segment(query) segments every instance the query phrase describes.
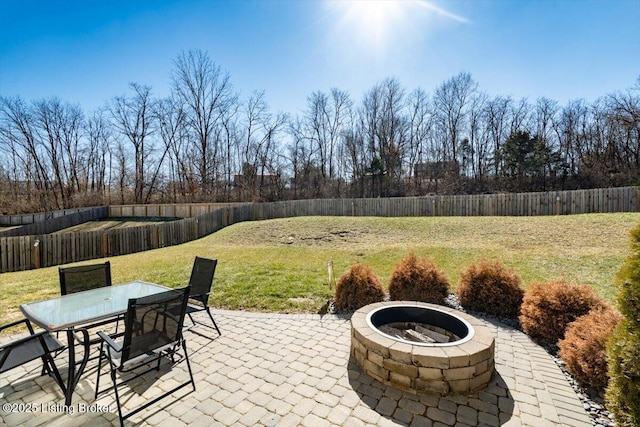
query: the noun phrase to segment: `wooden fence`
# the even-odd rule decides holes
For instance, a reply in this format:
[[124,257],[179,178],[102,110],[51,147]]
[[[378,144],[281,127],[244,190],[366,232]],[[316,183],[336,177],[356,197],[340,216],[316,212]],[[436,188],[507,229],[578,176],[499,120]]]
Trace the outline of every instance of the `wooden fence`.
[[348,216],[381,216],[394,217],[417,216],[532,216],[594,213],[639,212],[640,187],[624,187],[618,188],[549,192],[472,195],[433,196],[405,198],[347,199],[328,199],[288,201],[254,205],[254,220],[298,216],[325,215]]
[[10,237],[0,237],[0,273],[52,266],[93,259],[121,255],[181,244],[200,238],[236,222],[250,220],[251,204],[241,206],[220,208],[193,218],[188,218],[164,223],[115,229]]
[[0,229],[0,237],[25,236],[43,234],[47,234],[90,221],[106,218],[109,213],[109,208],[105,206],[103,207],[96,207],[58,211],[47,213],[10,216],[0,216],[0,224],[5,225],[21,225],[17,227],[4,230]]
[[115,205],[109,206],[108,217],[140,217],[179,218],[193,218],[216,210],[222,208],[247,205],[244,203],[198,203],[196,204],[161,204],[139,205]]
[[180,205],[109,206],[109,216],[172,217],[185,217],[184,219],[158,224],[107,230],[31,235],[12,237],[0,237],[0,273],[64,264],[79,261],[121,255],[180,244],[203,237],[229,225],[244,221],[301,216],[385,216],[389,217],[414,216],[519,216],[622,212],[639,212],[640,187],[619,188],[554,192],[458,196],[432,196],[408,198],[350,199],[326,199],[289,201],[255,204],[214,204]]
[[17,226],[42,222],[49,221],[58,218],[67,216],[79,212],[90,211],[97,208],[90,207],[88,208],[77,208],[53,211],[46,212],[15,215],[4,215],[0,216],[0,226]]

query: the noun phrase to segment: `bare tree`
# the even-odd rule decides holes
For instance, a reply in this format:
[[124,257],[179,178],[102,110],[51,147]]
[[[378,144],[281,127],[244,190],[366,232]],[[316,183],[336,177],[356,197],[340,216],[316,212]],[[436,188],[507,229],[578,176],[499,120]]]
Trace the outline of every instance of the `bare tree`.
[[343,159],[346,177],[351,183],[352,189],[351,194],[355,197],[365,197],[365,177],[371,161],[371,156],[368,150],[368,144],[365,138],[364,133],[365,126],[363,122],[363,118],[362,107],[356,111],[351,111],[347,118],[347,125],[343,135],[343,142],[344,152]]
[[36,102],[33,107],[36,129],[49,163],[55,182],[52,192],[59,206],[65,208],[71,206],[72,195],[80,192],[80,181],[79,176],[85,173],[84,166],[86,162],[82,157],[81,141],[84,118],[83,113],[79,106],[64,103],[57,98],[51,98]]
[[511,106],[509,128],[509,135],[516,133],[516,132],[525,130],[530,128],[530,116],[532,109],[530,104],[526,98],[522,98],[516,103],[512,103]]
[[[113,98],[109,106],[115,130],[132,146],[134,163],[134,203],[144,203],[144,191],[146,184],[146,163],[154,147],[149,137],[154,131],[153,115],[154,101],[151,94],[151,88],[132,82],[130,86],[134,93],[131,97],[121,96]],[[154,188],[148,188],[148,192],[152,192]]]
[[[570,174],[578,174],[580,159],[579,153],[584,145],[585,132],[587,128],[589,119],[589,110],[583,100],[569,102],[564,108],[558,110],[558,117],[553,120],[552,124],[559,149],[561,150],[568,162],[568,166]],[[545,113],[540,111],[541,106],[538,106],[538,116]],[[544,125],[541,131],[544,132]]]
[[19,175],[23,181],[23,190],[26,197],[26,204],[30,205],[34,198],[40,209],[56,209],[60,207],[50,198],[53,187],[50,177],[50,173],[39,137],[31,108],[19,97],[13,98],[0,97],[0,112],[2,116],[2,135],[11,146],[14,160],[20,163],[22,171]]
[[291,180],[292,195],[294,199],[308,197],[312,197],[319,192],[319,188],[315,189],[311,182],[311,173],[313,162],[312,156],[313,150],[309,139],[306,134],[304,119],[298,116],[293,120],[289,121],[288,131],[290,143],[287,147],[287,154],[286,158],[289,162],[292,175]]
[[362,128],[363,135],[370,151],[370,159],[369,172],[373,181],[381,180],[380,191],[377,195],[389,195],[392,187],[397,192],[400,188],[400,184],[403,175],[402,162],[407,136],[406,98],[404,89],[396,79],[387,79],[376,85],[366,93],[362,103],[360,124]]
[[502,145],[508,137],[509,133],[508,125],[512,102],[511,98],[507,97],[497,96],[488,101],[486,105],[486,125],[491,143],[491,151],[493,155],[493,175],[498,176],[501,172],[503,162],[501,157],[502,149]]
[[[326,187],[330,187],[336,177],[336,167],[339,161],[336,155],[343,131],[347,113],[352,108],[352,103],[348,93],[333,87],[328,95],[320,91],[312,93],[307,99],[307,109],[304,116],[306,137],[312,142],[322,178],[325,182],[321,184]],[[326,188],[328,192],[332,188]]]
[[68,195],[64,190],[65,177],[63,177],[64,159],[61,137],[61,129],[63,125],[62,108],[60,100],[56,98],[48,100],[44,100],[34,103],[34,121],[37,137],[40,142],[46,157],[45,159],[52,170],[54,181],[51,194],[53,195],[57,208],[65,208]]
[[442,160],[449,161],[459,161],[458,154],[458,150],[468,113],[468,105],[474,92],[477,90],[477,83],[474,81],[469,73],[460,73],[437,87],[434,93],[434,106],[436,114],[436,123],[444,137],[446,138]]
[[427,161],[430,157],[431,138],[433,137],[433,132],[434,116],[428,95],[423,89],[416,89],[408,96],[408,135],[406,159],[407,163],[407,171],[413,178],[414,191],[421,192],[422,179],[416,173],[416,166]]
[[251,200],[260,200],[264,194],[267,187],[272,188],[277,177],[277,169],[275,162],[278,149],[277,139],[280,132],[284,130],[287,119],[283,114],[271,115],[264,97],[264,91],[252,93],[245,106],[243,119],[241,121],[244,130],[240,133],[241,158],[242,162],[241,188]]
[[107,156],[110,150],[110,146],[113,139],[112,132],[104,109],[99,109],[94,112],[85,123],[85,133],[88,145],[85,147],[87,163],[87,172],[85,177],[84,188],[91,194],[97,194],[100,201],[104,196],[105,189],[108,188],[107,175]]
[[[174,184],[172,185],[174,192],[176,182],[179,181],[184,195],[184,180],[182,176],[178,177],[177,171],[184,169],[178,165],[182,162],[181,157],[180,143],[184,138],[185,113],[182,105],[171,98],[164,98],[154,103],[154,114],[158,132],[162,145],[160,157],[156,163],[150,182],[150,188],[154,188],[160,176],[165,159],[168,159],[171,180],[169,184]],[[151,194],[149,191],[145,199],[145,203],[149,202]],[[172,153],[174,157],[170,159]]]
[[222,72],[221,68],[212,61],[206,52],[198,50],[190,50],[179,55],[174,62],[175,67],[172,74],[173,91],[177,99],[185,105],[186,119],[186,124],[197,142],[196,147],[197,157],[193,159],[197,162],[196,167],[199,173],[200,186],[206,195],[212,195],[215,178],[216,163],[220,160],[218,156],[219,145],[217,137],[220,135],[222,123],[237,101],[237,96],[233,91],[228,74]]
[[614,121],[618,138],[617,138],[621,159],[621,171],[633,172],[637,176],[640,169],[640,87],[613,94],[607,97],[610,108],[611,118]]

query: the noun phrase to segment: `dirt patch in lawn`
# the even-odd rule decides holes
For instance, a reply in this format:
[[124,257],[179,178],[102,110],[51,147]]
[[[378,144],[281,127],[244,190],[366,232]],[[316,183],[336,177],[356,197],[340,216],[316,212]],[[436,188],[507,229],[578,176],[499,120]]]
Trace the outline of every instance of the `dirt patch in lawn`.
[[248,222],[235,225],[236,230],[223,230],[217,233],[216,239],[217,243],[224,243],[232,245],[317,247],[331,248],[350,247],[373,244],[371,242],[379,242],[382,237],[375,227],[366,220],[355,221],[349,218],[336,218],[314,217],[313,219],[305,218],[271,220],[256,222]]
[[111,218],[86,222],[81,224],[58,231],[57,233],[62,233],[82,231],[94,231],[114,229],[133,227],[148,225],[160,224],[177,220],[181,218],[140,217],[120,217],[116,218]]

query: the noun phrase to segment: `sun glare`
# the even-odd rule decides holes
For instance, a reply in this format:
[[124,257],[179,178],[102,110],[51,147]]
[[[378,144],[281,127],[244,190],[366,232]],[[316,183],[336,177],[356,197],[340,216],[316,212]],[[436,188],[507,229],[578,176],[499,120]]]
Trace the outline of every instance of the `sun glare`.
[[342,49],[349,45],[352,49],[364,50],[382,57],[389,47],[409,42],[420,37],[435,26],[441,25],[438,21],[456,21],[463,24],[470,23],[466,18],[456,15],[426,0],[327,0],[326,4],[337,19],[332,27],[333,40],[338,42]]
[[408,5],[410,2],[387,0],[355,0],[345,2],[346,9],[345,14],[347,25],[351,25],[361,39],[370,43],[373,42],[376,47],[382,47],[385,38],[389,37],[394,25],[399,24],[402,16],[402,5]]

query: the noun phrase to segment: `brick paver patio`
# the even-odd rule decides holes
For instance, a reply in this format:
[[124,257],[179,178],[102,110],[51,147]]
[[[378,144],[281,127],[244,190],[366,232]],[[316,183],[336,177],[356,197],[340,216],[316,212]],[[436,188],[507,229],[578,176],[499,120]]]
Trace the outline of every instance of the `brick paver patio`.
[[[500,324],[486,322],[496,339],[496,370],[487,388],[473,395],[444,397],[413,394],[385,386],[365,374],[349,359],[350,341],[350,321],[338,316],[264,314],[214,310],[214,316],[223,335],[210,340],[191,331],[186,334],[197,390],[190,393],[188,388],[127,420],[125,425],[180,426],[339,426],[480,426],[591,426],[591,421],[563,374],[545,351],[520,332]],[[0,375],[0,426],[97,426],[117,424],[117,411],[112,392],[93,399],[97,361],[91,361],[76,390],[71,411],[64,411],[62,394],[51,378],[40,375],[41,363],[35,362]],[[186,365],[182,363],[172,369],[162,368],[156,381],[135,381],[131,388],[124,387],[125,408],[135,406],[136,402],[152,397],[186,378]],[[111,384],[108,373],[100,380],[104,385]],[[196,330],[214,336],[215,332],[200,327]],[[59,367],[64,367],[63,356],[56,359]]]

